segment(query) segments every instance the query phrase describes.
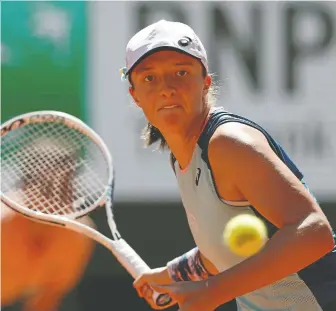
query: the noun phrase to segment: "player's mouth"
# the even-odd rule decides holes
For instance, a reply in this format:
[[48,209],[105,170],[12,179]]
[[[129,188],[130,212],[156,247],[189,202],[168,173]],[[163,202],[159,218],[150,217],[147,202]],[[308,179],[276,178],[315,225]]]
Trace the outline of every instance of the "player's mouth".
[[169,110],[177,108],[181,108],[179,107],[181,106],[173,104],[171,105],[166,105],[160,108],[159,111],[162,110]]

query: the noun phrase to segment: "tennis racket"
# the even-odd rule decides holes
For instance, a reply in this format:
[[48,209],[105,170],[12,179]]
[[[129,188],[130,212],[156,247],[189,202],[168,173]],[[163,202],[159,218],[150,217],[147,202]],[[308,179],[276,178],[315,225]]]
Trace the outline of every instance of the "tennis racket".
[[[23,114],[4,123],[1,127],[1,200],[10,208],[28,218],[37,221],[64,227],[88,236],[109,249],[124,268],[135,278],[150,269],[141,258],[121,236],[117,229],[113,214],[113,197],[115,177],[111,154],[104,142],[92,129],[79,119],[68,114],[56,111],[40,111]],[[105,205],[107,219],[112,235],[112,240],[96,230],[76,220]],[[159,310],[169,306],[172,301],[169,295],[153,292],[153,299]]]

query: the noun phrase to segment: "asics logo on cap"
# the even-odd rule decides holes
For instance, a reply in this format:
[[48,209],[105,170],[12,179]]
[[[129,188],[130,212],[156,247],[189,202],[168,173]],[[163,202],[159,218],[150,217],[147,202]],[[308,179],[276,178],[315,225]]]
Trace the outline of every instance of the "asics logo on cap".
[[183,47],[185,47],[189,45],[192,41],[192,39],[188,37],[183,37],[185,38],[180,39],[178,42],[179,45]]

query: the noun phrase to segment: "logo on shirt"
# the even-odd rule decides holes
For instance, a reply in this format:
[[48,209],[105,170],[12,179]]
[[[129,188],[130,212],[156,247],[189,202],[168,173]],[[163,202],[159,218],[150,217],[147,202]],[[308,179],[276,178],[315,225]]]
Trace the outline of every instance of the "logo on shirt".
[[195,181],[196,185],[197,186],[198,186],[200,178],[201,173],[201,169],[199,168],[197,168],[196,179]]

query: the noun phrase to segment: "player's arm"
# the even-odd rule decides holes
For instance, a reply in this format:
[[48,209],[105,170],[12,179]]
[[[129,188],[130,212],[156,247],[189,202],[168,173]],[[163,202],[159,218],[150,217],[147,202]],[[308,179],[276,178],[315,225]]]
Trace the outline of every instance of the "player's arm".
[[[235,194],[249,201],[256,210],[279,229],[260,252],[235,266],[215,276],[210,282],[214,296],[218,298],[220,304],[247,293],[270,284],[302,269],[332,250],[334,242],[330,225],[316,201],[291,171],[277,156],[270,147],[266,139],[259,131],[245,125],[230,123],[218,128],[210,142],[208,153],[216,184],[220,194],[228,193],[226,189],[234,189]],[[229,201],[234,198],[224,197]]]

